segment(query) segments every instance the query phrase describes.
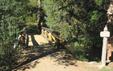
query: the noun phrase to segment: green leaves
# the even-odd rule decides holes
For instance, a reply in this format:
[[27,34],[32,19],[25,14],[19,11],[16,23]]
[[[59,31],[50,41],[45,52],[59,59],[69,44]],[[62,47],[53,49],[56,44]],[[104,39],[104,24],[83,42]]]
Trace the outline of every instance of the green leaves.
[[11,69],[14,64],[15,62],[16,64],[17,56],[19,54],[15,54],[18,52],[14,49],[13,50],[13,45],[15,40],[18,35],[19,30],[18,26],[19,28],[18,23],[26,22],[22,19],[25,17],[26,11],[25,6],[23,1],[21,2],[22,1],[12,0],[0,0],[0,71],[11,71]]
[[105,0],[95,0],[95,2],[98,6],[102,6]]
[[97,23],[102,16],[102,13],[97,10],[93,10],[95,11],[91,11],[89,15],[90,15],[90,22],[93,23]]
[[[100,30],[101,32],[102,27],[106,22],[106,12],[104,8],[106,3],[106,0],[44,0],[42,1],[43,7],[43,8],[47,16],[46,21],[47,19],[47,24],[49,27],[54,29],[59,32],[61,37],[67,42],[68,42],[67,45],[71,45],[73,53],[75,53],[77,54],[75,49],[77,48],[77,49],[79,48],[81,53],[79,53],[84,56],[86,55],[81,54],[88,51],[86,50],[93,49],[91,48],[95,47],[95,50],[99,48],[101,44],[101,42],[97,40],[100,40],[99,34]],[[78,55],[78,57],[83,57],[79,55]],[[97,44],[97,42],[100,43],[100,44]],[[92,59],[94,59],[93,57]],[[95,45],[96,44],[98,45]]]
[[37,3],[38,0],[28,0],[30,1],[29,4],[30,5],[33,7],[37,7],[38,4]]

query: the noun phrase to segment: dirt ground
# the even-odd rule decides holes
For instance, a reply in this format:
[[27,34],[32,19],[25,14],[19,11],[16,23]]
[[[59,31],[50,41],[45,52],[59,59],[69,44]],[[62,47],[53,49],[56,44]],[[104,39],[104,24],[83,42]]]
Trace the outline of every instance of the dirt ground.
[[36,66],[32,66],[29,68],[28,68],[21,70],[17,70],[20,71],[93,71],[91,70],[95,71],[98,71],[98,66],[95,65],[95,66],[91,64],[81,62],[77,62],[76,65],[71,65],[67,66],[62,64],[58,64],[60,63],[56,62],[56,59],[52,58],[49,56],[45,57],[44,57],[38,60],[32,62],[31,65],[34,65],[35,62],[37,62]]
[[[23,67],[20,67],[17,69],[13,71],[101,71],[101,68],[100,63],[94,62],[96,61],[88,62],[80,61],[73,59],[70,55],[66,56],[66,55],[60,53],[60,52],[56,52],[58,53],[55,53],[42,57],[31,62],[22,66]],[[108,68],[113,68],[113,63],[112,63],[108,65],[110,67]]]

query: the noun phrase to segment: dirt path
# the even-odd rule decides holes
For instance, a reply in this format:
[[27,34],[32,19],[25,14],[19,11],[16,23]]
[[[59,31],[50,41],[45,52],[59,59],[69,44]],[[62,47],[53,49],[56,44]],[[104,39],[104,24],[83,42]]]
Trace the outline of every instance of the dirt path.
[[99,67],[99,63],[93,62],[86,62],[73,60],[69,61],[63,60],[62,57],[66,59],[66,58],[62,56],[64,55],[59,54],[61,55],[57,54],[59,55],[52,54],[54,55],[49,55],[45,57],[43,57],[34,61],[33,61],[30,63],[24,66],[23,67],[25,68],[21,68],[16,71],[100,71]]
[[95,66],[96,67],[92,67],[95,65],[93,65],[86,63],[85,64],[81,62],[77,62],[77,65],[70,65],[68,66],[60,64],[58,62],[57,63],[55,59],[48,56],[46,57],[45,57],[41,59],[38,60],[39,64],[38,62],[35,67],[31,67],[30,69],[26,69],[25,71],[98,71],[98,67]]

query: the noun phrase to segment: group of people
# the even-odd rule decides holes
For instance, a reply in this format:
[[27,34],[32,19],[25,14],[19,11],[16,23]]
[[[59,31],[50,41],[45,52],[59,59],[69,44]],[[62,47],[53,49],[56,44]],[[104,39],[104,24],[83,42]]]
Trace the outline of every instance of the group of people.
[[26,28],[24,28],[19,34],[19,36],[17,37],[13,47],[14,48],[18,47],[16,46],[21,47],[19,46],[27,47],[27,37]]

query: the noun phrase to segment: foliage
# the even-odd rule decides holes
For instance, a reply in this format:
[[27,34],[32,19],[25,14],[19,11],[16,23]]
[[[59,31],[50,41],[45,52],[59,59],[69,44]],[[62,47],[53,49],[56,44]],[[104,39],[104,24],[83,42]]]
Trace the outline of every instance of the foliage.
[[95,3],[100,6],[103,4],[104,0],[95,0]]
[[37,0],[29,0],[29,5],[33,7],[37,7]]
[[30,26],[33,25],[37,25],[36,20],[36,14],[30,14],[32,15],[28,15],[25,19],[26,23],[26,25]]
[[32,25],[36,25],[37,19],[37,9],[38,11],[37,6],[37,0],[26,0],[29,2],[26,2],[25,6],[26,4],[26,12],[25,19],[26,25],[31,26]]
[[[72,54],[76,55],[76,57],[81,59],[83,58],[87,58],[95,60],[95,59],[99,59],[99,57],[101,53],[101,39],[99,35],[100,31],[103,30],[104,25],[105,25],[107,20],[106,11],[104,7],[106,7],[106,0],[43,0],[42,5],[43,3],[43,8],[47,16],[46,21],[47,19],[47,25],[51,28],[60,33],[61,38],[65,39],[66,43],[66,45],[69,45],[69,49],[67,50],[70,50]],[[93,58],[92,55],[95,55]],[[81,56],[81,57],[78,56],[82,55]]]
[[105,67],[100,70],[101,71],[112,71],[113,69]]
[[26,22],[24,20],[26,13],[26,4],[25,6],[26,1],[20,0],[0,0],[0,71],[11,71],[12,68],[16,62],[17,62],[18,58],[19,55],[17,54],[18,52],[17,50],[13,48],[13,43],[14,43],[19,31],[19,25],[21,25]]

